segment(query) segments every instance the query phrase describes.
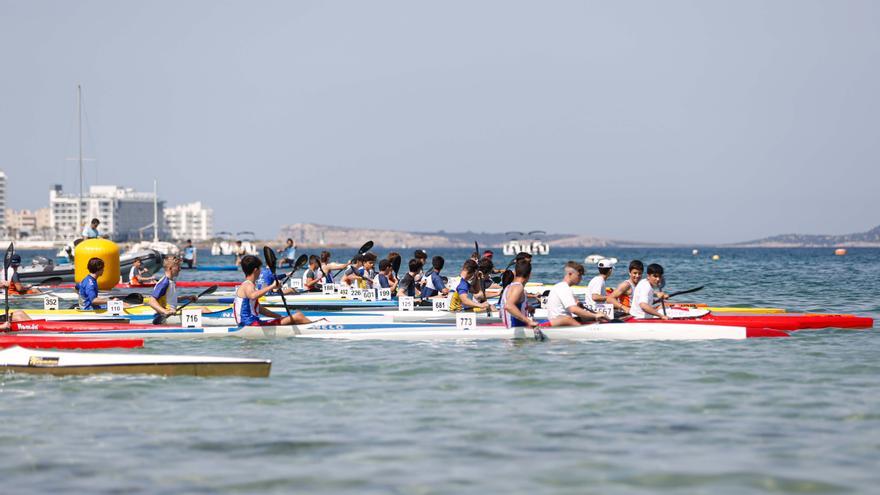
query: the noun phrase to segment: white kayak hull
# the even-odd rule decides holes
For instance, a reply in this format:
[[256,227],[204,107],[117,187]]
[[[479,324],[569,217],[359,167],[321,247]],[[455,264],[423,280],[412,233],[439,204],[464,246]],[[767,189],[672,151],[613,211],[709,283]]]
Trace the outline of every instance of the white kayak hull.
[[229,376],[268,377],[271,367],[271,361],[267,360],[235,358],[176,355],[120,354],[61,352],[54,352],[35,350],[18,347],[13,347],[0,352],[0,370],[19,373],[62,375],[77,375],[103,373],[126,374],[188,375],[195,376]]

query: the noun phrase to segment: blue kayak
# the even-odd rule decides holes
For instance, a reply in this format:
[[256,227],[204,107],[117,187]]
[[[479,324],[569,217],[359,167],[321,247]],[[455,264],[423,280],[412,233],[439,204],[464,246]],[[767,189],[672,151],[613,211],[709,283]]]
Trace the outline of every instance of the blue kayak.
[[236,271],[240,268],[236,265],[200,265],[194,268],[199,271]]

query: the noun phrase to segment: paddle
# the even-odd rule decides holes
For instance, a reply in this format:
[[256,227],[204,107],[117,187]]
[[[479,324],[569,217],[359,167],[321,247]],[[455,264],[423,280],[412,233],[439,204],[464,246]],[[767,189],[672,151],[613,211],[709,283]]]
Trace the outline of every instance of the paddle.
[[288,306],[287,305],[285,296],[283,290],[280,285],[276,272],[276,263],[277,261],[275,253],[269,246],[264,246],[263,252],[266,263],[279,287],[279,291],[284,305],[289,318],[292,319],[292,315]]
[[297,259],[294,264],[293,268],[285,277],[281,282],[282,287],[287,282],[293,275],[296,271],[306,264],[309,258],[307,254],[301,254]]
[[50,286],[59,285],[63,283],[63,279],[60,277],[52,277],[45,279],[35,285],[46,286]]
[[14,245],[11,241],[4,256],[4,265],[3,278],[7,283],[4,289],[4,305],[5,309],[4,313],[6,322],[10,322],[9,313],[9,302],[8,297],[9,293],[8,278],[8,271],[11,264],[11,260],[14,253]]
[[212,285],[197,295],[195,298],[188,301],[176,309],[175,312],[170,315],[159,314],[157,313],[154,317],[152,323],[155,325],[159,325],[164,324],[169,317],[173,315],[181,314],[183,309],[193,302],[204,296],[214,293],[218,289],[218,285]]
[[[366,243],[362,245],[357,254],[361,255],[369,251],[374,245],[373,241],[367,241]],[[335,273],[332,277],[333,279],[348,267],[345,268],[341,269]]]
[[[139,293],[130,293],[122,298],[123,302],[132,305],[139,305],[144,303],[144,298],[143,294]],[[71,309],[76,309],[80,303],[75,303],[68,308]]]
[[395,278],[397,278],[402,261],[401,255],[397,254],[391,260],[392,267],[395,275]]
[[675,292],[667,296],[667,299],[671,298],[675,296],[691,293],[696,292],[701,290],[706,286],[700,286],[698,287],[682,291]]

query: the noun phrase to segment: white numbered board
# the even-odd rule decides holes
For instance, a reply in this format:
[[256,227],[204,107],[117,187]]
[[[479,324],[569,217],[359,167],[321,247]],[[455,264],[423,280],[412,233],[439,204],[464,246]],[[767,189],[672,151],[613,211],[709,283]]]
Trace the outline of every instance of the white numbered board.
[[401,296],[399,299],[399,311],[414,311],[414,297],[410,296]]
[[331,295],[336,293],[336,288],[335,284],[327,283],[326,283],[322,285],[323,294],[327,295]]
[[374,289],[362,289],[362,297],[363,301],[368,302],[372,302],[376,300],[376,290]]
[[202,328],[202,311],[198,309],[184,309],[181,313],[181,321],[182,327],[187,328]]
[[456,328],[460,330],[468,330],[472,329],[476,327],[476,315],[473,313],[469,313],[464,312],[460,313],[456,313]]
[[381,288],[377,290],[378,300],[382,301],[391,300],[392,296],[392,293],[390,288]]
[[349,300],[350,299],[355,301],[361,299],[362,291],[360,288],[349,288],[348,293]]
[[338,294],[341,299],[349,299],[350,297],[350,288],[346,286],[340,286],[338,290]]
[[113,299],[108,301],[107,306],[107,311],[110,315],[117,316],[122,315],[124,310],[123,305],[123,301],[118,299]]
[[55,311],[59,310],[59,300],[58,296],[52,295],[46,295],[43,299],[43,304],[44,310],[51,311]]
[[433,311],[449,311],[450,298],[446,297],[447,298],[440,297],[436,297],[432,299],[432,307]]
[[301,278],[297,277],[291,277],[288,281],[287,286],[293,289],[298,290],[302,290],[303,288],[303,282]]
[[610,319],[614,319],[614,308],[613,304],[605,304],[601,303],[599,304],[595,304],[593,309],[591,311],[596,313],[603,314]]

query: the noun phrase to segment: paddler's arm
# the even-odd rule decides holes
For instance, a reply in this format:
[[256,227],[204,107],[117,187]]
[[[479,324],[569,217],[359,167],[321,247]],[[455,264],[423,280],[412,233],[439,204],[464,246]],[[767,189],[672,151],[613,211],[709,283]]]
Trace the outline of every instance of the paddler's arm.
[[278,280],[266,286],[261,289],[254,290],[249,297],[258,299],[262,297],[268,293],[278,288]]
[[647,303],[643,302],[639,304],[639,305],[642,310],[647,314],[649,314],[664,320],[668,320],[669,318],[661,313],[654,307]]
[[607,296],[603,294],[590,294],[590,296],[591,300],[595,303],[605,303],[607,299]]
[[609,321],[607,317],[603,314],[598,314],[590,311],[577,305],[573,305],[575,306],[570,306],[566,309],[574,315],[590,320],[591,319],[597,321]]
[[508,293],[504,308],[507,312],[517,319],[526,323],[527,327],[532,328],[538,326],[538,323],[531,318],[530,315],[524,314],[520,311],[520,308],[513,302],[520,299],[523,290],[521,285],[516,285],[508,288]]
[[343,263],[338,263],[334,262],[332,263],[328,263],[322,264],[322,269],[324,273],[328,273],[334,270],[341,270],[345,268],[350,265]]
[[463,294],[459,293],[459,297],[463,307],[486,309],[490,305],[486,302],[479,303],[471,299],[467,293]]
[[147,300],[147,304],[158,314],[166,315],[170,315],[174,313],[171,309],[165,308],[158,303],[155,298],[151,297]]

